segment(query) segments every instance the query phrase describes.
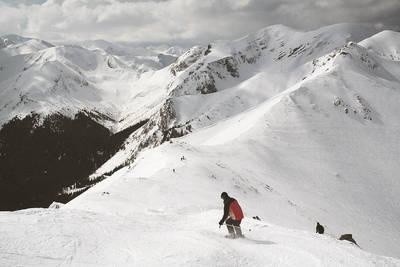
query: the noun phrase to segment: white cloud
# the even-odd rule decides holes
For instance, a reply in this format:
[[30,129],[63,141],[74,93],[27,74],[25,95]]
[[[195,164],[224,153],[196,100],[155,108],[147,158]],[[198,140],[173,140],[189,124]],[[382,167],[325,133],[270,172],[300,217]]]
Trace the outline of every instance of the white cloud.
[[0,5],[0,34],[13,33],[37,37],[48,40],[106,39],[118,41],[159,42],[205,42],[216,39],[235,38],[272,24],[283,24],[297,28],[307,29],[340,22],[369,22],[375,24],[390,24],[398,27],[400,23],[400,0],[305,0],[163,0],[49,0],[45,2],[38,0],[24,0],[17,5],[2,1]]

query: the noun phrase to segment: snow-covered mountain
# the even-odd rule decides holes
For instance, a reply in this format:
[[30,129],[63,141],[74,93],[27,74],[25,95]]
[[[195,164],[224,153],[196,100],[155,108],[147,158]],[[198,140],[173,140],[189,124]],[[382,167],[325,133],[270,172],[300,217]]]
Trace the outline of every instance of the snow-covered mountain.
[[[282,26],[274,26],[232,42],[217,42],[204,47],[194,47],[178,59],[170,68],[173,78],[167,87],[169,95],[159,113],[155,114],[145,126],[131,136],[124,149],[118,153],[91,177],[95,177],[131,160],[136,167],[126,168],[123,176],[145,177],[160,180],[168,192],[162,192],[153,205],[168,208],[162,202],[168,202],[171,195],[180,195],[178,202],[171,205],[173,210],[187,210],[192,205],[212,206],[219,191],[229,190],[247,201],[250,214],[260,214],[271,222],[289,227],[307,229],[318,220],[326,223],[331,234],[351,231],[367,249],[381,254],[398,256],[399,233],[396,225],[400,221],[398,193],[400,189],[398,180],[400,148],[399,130],[400,102],[399,33],[386,31],[375,34],[375,29],[361,25],[340,24],[310,32],[297,32]],[[143,147],[156,146],[173,137],[187,135],[178,141],[162,145],[157,152],[148,152],[150,160],[140,152]],[[151,161],[160,166],[140,174],[142,158],[149,166]],[[89,206],[90,192],[71,202]],[[190,160],[182,162],[170,154],[182,154]],[[179,202],[186,198],[195,199],[187,204]],[[154,187],[150,186],[146,192],[150,195]],[[133,202],[140,202],[140,198],[134,198]],[[144,202],[148,206],[151,199]],[[170,173],[173,168],[177,173]]]
[[27,38],[20,36],[11,34],[11,35],[0,36],[0,49],[2,49],[2,53],[5,53],[11,55],[30,54],[48,48],[55,46],[45,41],[34,38]]
[[[154,61],[134,63],[125,59],[131,55],[129,49],[124,56],[109,53],[100,49],[90,49],[75,45],[52,45],[43,41],[11,35],[2,37],[0,54],[0,137],[0,164],[5,167],[0,169],[0,181],[8,193],[2,196],[0,209],[12,209],[47,205],[67,188],[79,184],[87,184],[84,180],[117,150],[130,132],[137,129],[154,111],[154,106],[162,100],[164,94],[152,94],[153,89],[148,87],[147,77],[152,75],[164,65],[153,66]],[[149,96],[146,101],[140,101],[138,95]],[[19,168],[20,164],[25,164],[28,160],[30,167]],[[162,64],[167,64],[168,59],[163,59]],[[141,105],[132,105],[139,100]],[[170,55],[163,55],[167,57],[176,58]],[[67,153],[64,147],[69,147]],[[132,58],[139,57],[135,54]],[[58,177],[54,182],[53,177]]]
[[160,45],[156,46],[147,46],[130,43],[114,43],[104,40],[92,40],[88,41],[77,42],[73,43],[90,50],[98,50],[114,56],[122,60],[139,73],[149,72],[148,71],[161,69],[173,63],[179,56],[185,52],[184,48],[177,46]]
[[[308,32],[301,32],[279,25],[269,27],[235,41],[220,41],[190,49],[169,66],[157,71],[149,71],[130,81],[130,90],[121,91],[122,95],[103,102],[93,99],[94,109],[104,114],[115,114],[110,123],[120,129],[143,122],[126,140],[122,149],[89,177],[94,181],[107,178],[59,209],[38,209],[0,214],[5,234],[0,246],[7,248],[1,261],[7,266],[22,262],[45,265],[62,263],[80,265],[138,265],[143,266],[166,265],[267,266],[271,265],[294,266],[400,266],[400,260],[376,255],[372,253],[399,258],[400,184],[398,179],[400,148],[400,59],[400,34],[392,31],[379,32],[370,25],[339,24]],[[247,240],[224,240],[217,227],[222,205],[219,194],[225,190],[241,202],[246,216],[243,226]],[[334,237],[351,232],[361,248],[337,241]],[[73,64],[84,70],[88,81],[98,73],[85,64],[91,60],[84,60],[84,64]],[[324,225],[328,235],[318,236],[312,233],[317,220]],[[263,221],[252,220],[251,216],[259,216]],[[16,228],[11,226],[14,221],[20,222]]]
[[[0,83],[2,89],[0,101],[0,124],[3,124],[16,116],[23,117],[33,112],[43,115],[51,114],[58,112],[64,115],[71,116],[83,110],[101,115],[98,122],[115,131],[118,131],[117,123],[120,118],[123,107],[132,94],[145,89],[141,88],[132,88],[143,73],[163,68],[167,62],[157,63],[149,59],[147,64],[146,59],[140,59],[138,55],[128,52],[123,55],[119,52],[112,53],[114,45],[106,51],[100,49],[86,48],[77,45],[43,46],[38,46],[34,44],[44,41],[13,36],[15,38],[3,38],[3,44],[9,44],[1,50],[0,58],[1,62]],[[129,56],[137,59],[134,63],[125,59]]]

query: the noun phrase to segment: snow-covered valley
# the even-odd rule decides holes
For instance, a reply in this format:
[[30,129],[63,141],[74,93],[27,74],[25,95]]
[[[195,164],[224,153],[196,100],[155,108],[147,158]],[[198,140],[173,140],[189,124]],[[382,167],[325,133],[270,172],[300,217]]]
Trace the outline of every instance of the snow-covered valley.
[[[141,122],[140,127],[132,132],[118,151],[88,178],[92,181],[101,181],[59,209],[32,209],[0,213],[0,265],[45,266],[63,265],[84,266],[332,266],[400,266],[400,194],[400,163],[400,33],[391,31],[379,31],[370,25],[339,24],[308,32],[301,32],[279,25],[269,27],[235,41],[217,41],[208,45],[193,47],[168,66],[138,74],[123,60],[115,59],[116,68],[107,67],[106,57],[97,51],[79,54],[84,48],[73,47],[71,56],[64,54],[62,67],[68,66],[68,75],[82,74],[79,79],[66,79],[62,95],[56,91],[39,91],[50,86],[52,78],[37,78],[59,64],[49,50],[58,48],[50,47],[29,56],[36,63],[22,74],[25,86],[17,87],[35,100],[23,102],[12,110],[4,102],[18,100],[18,93],[12,93],[18,81],[11,80],[6,66],[2,68],[0,114],[3,124],[15,115],[60,113],[71,117],[78,111],[97,112],[102,115],[96,121],[114,133]],[[246,238],[235,240],[224,239],[225,229],[219,229],[218,224],[222,211],[220,193],[226,191],[240,202],[245,214],[242,226]],[[20,55],[5,56],[0,65],[25,64]],[[352,233],[360,248],[348,242],[337,240],[340,235]],[[314,234],[317,220],[325,226],[326,235]],[[77,57],[79,64],[67,60]],[[259,215],[261,221],[251,218]],[[41,61],[50,63],[37,65]]]

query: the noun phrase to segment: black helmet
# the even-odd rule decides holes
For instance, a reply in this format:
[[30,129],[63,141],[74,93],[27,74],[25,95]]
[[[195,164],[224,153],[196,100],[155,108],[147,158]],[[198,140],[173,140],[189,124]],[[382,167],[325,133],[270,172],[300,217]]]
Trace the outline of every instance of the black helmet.
[[221,198],[224,199],[228,198],[229,197],[227,193],[226,192],[222,192],[221,194]]

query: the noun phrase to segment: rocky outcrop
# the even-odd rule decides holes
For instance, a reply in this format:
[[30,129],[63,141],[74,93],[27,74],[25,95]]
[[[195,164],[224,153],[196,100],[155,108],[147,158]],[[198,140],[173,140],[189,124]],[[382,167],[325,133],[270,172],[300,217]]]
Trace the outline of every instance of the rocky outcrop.
[[[179,78],[172,82],[168,87],[171,96],[176,96],[200,94],[207,94],[214,93],[221,89],[217,86],[218,81],[240,78],[240,68],[242,64],[254,64],[261,55],[260,49],[256,46],[249,45],[245,50],[232,53],[232,55],[218,59],[209,62],[202,54],[207,55],[211,52],[210,47],[201,49],[199,48],[189,56],[183,58],[171,66],[171,73],[177,76],[179,74]],[[255,48],[255,51],[250,50]],[[250,53],[247,49],[248,49],[252,52]]]
[[173,75],[177,75],[177,73],[184,71],[200,59],[206,49],[204,47],[196,46],[189,50],[181,56],[178,59],[175,63],[171,65],[170,70],[170,71]]
[[139,152],[146,148],[150,148],[155,147],[161,144],[174,138],[180,137],[185,135],[191,131],[191,127],[189,123],[182,125],[176,125],[176,115],[173,102],[171,98],[170,98],[165,101],[163,105],[158,112],[151,117],[141,128],[130,137],[126,145],[130,147],[132,153],[129,162],[133,162]]
[[352,234],[344,234],[340,236],[339,240],[345,240],[350,242],[358,246],[357,242],[353,239]]
[[213,48],[212,43],[206,47],[197,46],[192,48],[180,57],[170,67],[170,72],[176,77],[167,87],[169,95],[158,112],[151,116],[148,122],[139,130],[132,135],[127,143],[131,152],[131,156],[129,162],[133,162],[139,152],[146,148],[154,147],[172,139],[190,133],[192,129],[191,120],[177,124],[177,116],[174,102],[174,98],[186,95],[206,94],[210,94],[218,91],[218,81],[240,78],[240,67],[244,64],[254,64],[262,55],[262,50],[266,49],[267,45],[266,39],[260,38],[250,41],[241,51],[232,51],[231,55],[213,60],[212,54]]

